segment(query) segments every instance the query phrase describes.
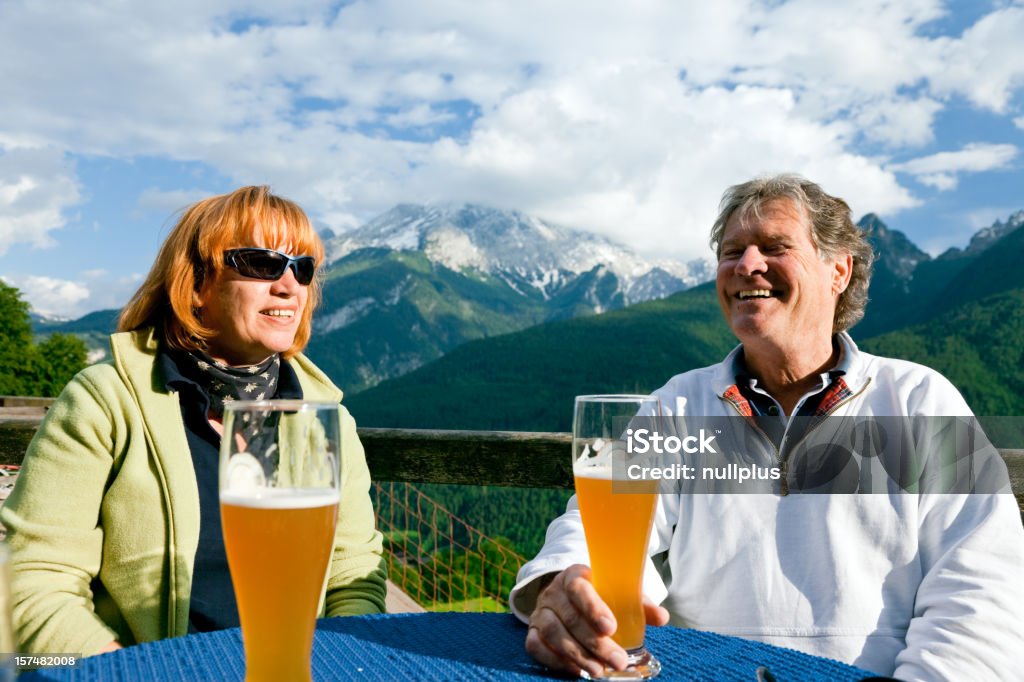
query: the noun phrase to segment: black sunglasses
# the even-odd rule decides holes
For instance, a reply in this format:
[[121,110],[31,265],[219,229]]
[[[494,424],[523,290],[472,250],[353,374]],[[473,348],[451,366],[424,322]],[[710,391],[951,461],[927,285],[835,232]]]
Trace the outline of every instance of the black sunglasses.
[[295,276],[296,281],[301,285],[309,285],[314,277],[316,266],[315,258],[311,256],[289,256],[281,252],[269,249],[251,247],[247,248],[232,249],[225,252],[225,264],[244,276],[262,280],[275,281],[282,277],[287,269],[291,268]]

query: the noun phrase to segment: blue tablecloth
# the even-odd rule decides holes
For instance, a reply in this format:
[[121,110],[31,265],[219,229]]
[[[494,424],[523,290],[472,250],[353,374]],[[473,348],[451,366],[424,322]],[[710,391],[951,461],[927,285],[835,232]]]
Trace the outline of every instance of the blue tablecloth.
[[[477,680],[520,680],[553,676],[530,658],[524,650],[525,627],[509,614],[426,613],[323,619],[318,622],[313,653],[313,680]],[[742,639],[686,629],[664,627],[647,629],[647,646],[664,665],[660,680],[754,681],[757,667],[766,666],[778,682],[821,680],[836,681],[859,680],[872,674],[842,663]],[[189,680],[240,681],[244,679],[244,660],[240,630],[234,629],[143,644],[81,661],[76,668],[39,670],[19,678],[19,682],[54,680],[81,682],[127,680],[180,682]]]

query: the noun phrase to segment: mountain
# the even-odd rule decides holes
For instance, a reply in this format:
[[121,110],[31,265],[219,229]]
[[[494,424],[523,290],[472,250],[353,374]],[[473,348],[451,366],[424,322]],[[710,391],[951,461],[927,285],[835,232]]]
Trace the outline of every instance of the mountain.
[[914,274],[922,264],[931,260],[930,256],[915,245],[901,232],[889,229],[875,214],[868,214],[857,223],[865,232],[876,255],[869,294],[870,303],[868,315],[858,325],[858,332],[870,335],[899,326],[907,313],[907,306]]
[[475,271],[502,279],[517,291],[536,290],[546,299],[555,297],[579,277],[601,267],[616,280],[616,289],[594,294],[588,303],[600,313],[616,295],[623,305],[659,298],[710,279],[715,271],[709,260],[696,260],[686,263],[668,260],[653,262],[638,256],[626,246],[587,232],[568,229],[516,211],[505,211],[479,205],[426,205],[400,204],[362,227],[327,241],[328,261],[334,262],[359,249],[369,247],[422,252],[431,262],[457,272]]
[[891,230],[876,214],[868,213],[857,224],[866,234],[876,254],[876,274],[880,271],[892,276],[895,280],[904,281],[909,280],[919,264],[930,259],[929,255],[918,248],[901,231]]
[[436,358],[468,340],[510,332],[542,322],[554,315],[540,294],[524,295],[500,279],[480,273],[460,273],[430,262],[422,252],[367,248],[352,252],[326,269],[322,304],[314,320],[314,331],[306,353],[350,395],[388,378],[404,374]]
[[34,330],[39,330],[61,325],[69,321],[69,319],[64,317],[43,315],[35,312],[29,312],[29,320]]
[[[866,232],[878,258],[875,265],[869,295],[870,301],[865,319],[855,327],[859,336],[865,338],[926,321],[960,304],[1015,287],[1019,284],[1011,275],[1012,259],[1019,258],[1024,240],[1024,211],[1017,211],[1004,223],[1000,221],[975,233],[965,249],[950,249],[933,259],[909,241],[901,232],[889,229],[876,215],[868,214],[858,223]],[[1000,248],[990,248],[998,243]]]
[[955,259],[978,254],[984,251],[1007,235],[1024,225],[1024,209],[1010,215],[1005,223],[997,220],[992,226],[980,230],[972,236],[967,247],[962,250],[952,247],[938,257],[942,259]]
[[350,233],[328,239],[323,303],[316,321],[307,354],[351,395],[389,378],[400,376],[439,357],[467,341],[500,335],[547,321],[571,318],[621,308],[635,302],[663,297],[710,278],[714,270],[709,262],[650,262],[608,239],[554,225],[515,211],[503,211],[478,205],[428,206],[402,204]]
[[[328,240],[329,266],[325,304],[309,352],[351,395],[439,358],[468,340],[484,339],[549,321],[562,320],[621,308],[639,301],[658,299],[714,277],[713,266],[704,260],[686,264],[648,262],[606,239],[556,226],[516,212],[477,206],[418,206],[403,203],[357,230]],[[1014,287],[1013,277],[993,277],[992,273],[1006,273],[1024,238],[1024,210],[975,234],[966,248],[933,258],[871,213],[859,221],[877,254],[867,315],[856,328],[857,338],[867,338],[929,320],[954,305]]]
[[109,335],[115,331],[120,311],[116,310],[103,310],[91,312],[80,318],[73,320],[66,320],[35,315],[30,316],[35,335],[42,337],[57,333],[73,334],[82,340],[86,345],[88,363],[94,363],[100,361],[109,355]]
[[[672,373],[720,359],[721,343],[697,345],[653,370],[631,365],[638,351],[688,345],[692,335],[685,323],[674,324],[668,334],[643,318],[646,310],[662,310],[667,315],[695,315],[697,327],[719,323],[713,298],[703,286],[679,293],[664,301],[628,306],[632,299],[660,295],[678,284],[712,276],[709,264],[689,264],[690,281],[679,266],[644,262],[623,247],[613,248],[607,240],[573,232],[519,214],[476,206],[432,207],[401,205],[354,232],[327,240],[331,263],[324,269],[324,296],[308,351],[353,400],[366,406],[368,419],[381,425],[440,425],[436,413],[410,407],[440,400],[429,388],[456,382],[486,392],[496,362],[523,378],[506,382],[502,400],[518,404],[539,380],[573,386],[551,398],[585,390],[624,390],[630,382],[650,390]],[[871,213],[860,221],[878,254],[866,318],[852,330],[857,339],[869,339],[912,327],[920,330],[955,308],[1012,290],[1019,285],[1011,271],[1024,254],[1024,210],[975,234],[965,249],[952,249],[934,259]],[[35,328],[37,332],[62,331],[83,335],[91,348],[106,348],[105,337],[116,323],[117,311],[101,311],[71,322],[48,322]],[[355,393],[420,368],[476,339],[441,366],[356,400]],[[493,422],[513,428],[535,428],[555,421],[537,414],[521,415],[512,408]],[[612,309],[588,323],[603,331],[598,349],[586,335],[579,337],[570,319]],[[398,421],[389,424],[373,404],[389,400],[395,390],[399,403],[417,414],[386,415]],[[584,365],[593,359],[605,368],[597,378]],[[525,336],[502,336],[548,322]],[[470,426],[444,416],[444,424],[462,428]],[[548,329],[561,330],[549,342],[544,339]],[[425,376],[426,393],[414,385]],[[713,333],[729,338],[722,325]],[[443,410],[450,415],[461,413],[456,407]]]
[[[410,374],[383,383],[346,401],[357,420],[365,426],[533,430],[568,430],[573,395],[596,392],[647,392],[660,386],[674,374],[719,361],[735,343],[718,310],[712,282],[666,298],[591,317],[548,323],[512,334],[467,344]],[[1024,292],[1009,269],[1024,258],[1024,229],[1005,230],[983,248],[967,249],[957,258],[933,259],[872,215],[862,221],[880,254],[865,319],[851,333],[869,351],[924,363],[948,375],[979,414],[1024,415]]]
[[38,332],[42,331],[81,334],[82,333],[100,333],[108,335],[116,330],[120,310],[102,310],[92,312],[80,318],[73,320],[33,320],[34,329]]
[[[989,295],[1017,288],[1021,285],[1017,275],[1024,249],[1024,223],[1024,211],[1014,215],[1019,219],[1014,229],[1004,231],[997,241],[988,242],[984,247],[973,251],[969,247],[962,256],[952,260],[939,259],[945,263],[954,262],[962,265],[931,298],[930,313],[934,315],[961,304],[979,299]],[[972,247],[977,241],[972,239]]]

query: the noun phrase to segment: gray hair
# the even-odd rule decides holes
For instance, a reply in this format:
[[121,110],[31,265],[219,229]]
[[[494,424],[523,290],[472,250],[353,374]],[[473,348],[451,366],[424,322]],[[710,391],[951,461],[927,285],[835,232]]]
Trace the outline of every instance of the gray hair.
[[849,286],[838,297],[833,323],[833,332],[845,331],[861,319],[868,300],[868,291],[875,255],[865,233],[852,222],[849,205],[843,200],[827,194],[820,186],[796,174],[782,174],[771,176],[762,176],[727,189],[722,197],[719,214],[711,230],[710,243],[717,257],[721,257],[721,247],[726,225],[732,216],[738,211],[741,218],[760,217],[760,209],[771,200],[788,199],[809,218],[811,239],[821,257],[827,259],[846,254],[852,255],[853,265]]

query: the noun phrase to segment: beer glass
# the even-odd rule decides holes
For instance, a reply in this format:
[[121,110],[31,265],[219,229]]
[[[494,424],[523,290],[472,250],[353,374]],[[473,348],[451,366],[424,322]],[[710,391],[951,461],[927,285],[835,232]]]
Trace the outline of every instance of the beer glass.
[[629,667],[622,672],[607,667],[600,679],[633,679],[654,677],[661,671],[661,663],[644,647],[645,619],[642,604],[642,581],[657,492],[657,481],[630,480],[624,475],[627,433],[639,420],[649,425],[661,414],[659,401],[651,396],[625,395],[586,395],[575,398],[572,445],[574,482],[588,549],[593,583],[598,594],[613,612],[618,626],[612,638],[628,652]]
[[226,402],[220,455],[219,490],[222,526],[230,572],[237,601],[246,660],[246,682],[293,680],[311,682],[311,656],[315,623],[332,553],[339,499],[340,413],[338,404],[280,400]]

